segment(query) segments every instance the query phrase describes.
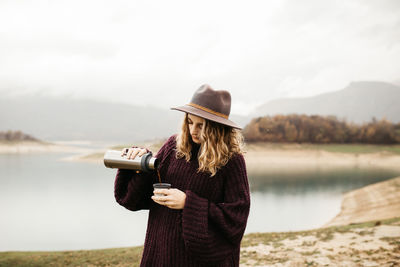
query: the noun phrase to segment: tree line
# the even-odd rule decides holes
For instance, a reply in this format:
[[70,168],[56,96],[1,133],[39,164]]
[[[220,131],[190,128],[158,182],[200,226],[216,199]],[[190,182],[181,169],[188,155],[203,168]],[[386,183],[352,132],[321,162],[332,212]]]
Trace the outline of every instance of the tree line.
[[247,142],[285,142],[308,143],[357,143],[380,144],[393,144],[400,143],[400,123],[395,124],[385,119],[377,120],[374,118],[372,121],[362,124],[349,123],[344,120],[338,120],[335,116],[303,115],[291,114],[293,115],[282,115],[259,117],[254,119],[244,128],[243,133],[244,137]]
[[10,130],[6,131],[0,131],[0,141],[39,141],[39,140],[31,136],[20,131],[15,131]]

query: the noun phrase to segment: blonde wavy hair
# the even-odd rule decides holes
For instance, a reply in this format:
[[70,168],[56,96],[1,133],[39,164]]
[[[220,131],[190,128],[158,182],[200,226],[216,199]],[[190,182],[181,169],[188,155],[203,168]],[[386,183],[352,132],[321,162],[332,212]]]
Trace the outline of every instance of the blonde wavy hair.
[[[205,119],[204,118],[204,123],[200,138],[201,144],[198,156],[199,167],[198,172],[209,172],[212,178],[220,168],[226,165],[230,158],[235,154],[244,154],[244,147],[243,136],[239,130]],[[176,138],[176,158],[184,158],[188,163],[192,156],[191,154],[192,146],[188,122],[188,114],[186,114],[183,121],[181,131]]]

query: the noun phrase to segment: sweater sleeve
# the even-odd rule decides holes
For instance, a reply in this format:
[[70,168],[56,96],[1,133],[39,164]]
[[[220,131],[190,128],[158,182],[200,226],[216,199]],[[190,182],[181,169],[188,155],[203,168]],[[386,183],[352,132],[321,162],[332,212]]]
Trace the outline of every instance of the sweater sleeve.
[[205,198],[203,198],[191,191],[186,191],[186,200],[182,215],[182,225],[184,242],[189,253],[203,261],[214,262],[221,261],[234,252],[239,246],[245,230],[250,207],[250,197],[245,162],[242,155],[236,155],[225,165],[227,178],[224,187],[224,200],[220,203],[214,203]]
[[[151,197],[153,194],[153,184],[157,177],[155,172],[147,173],[141,172],[137,173],[135,170],[118,169],[115,180],[114,187],[114,195],[117,202],[121,205],[130,210],[135,211],[143,209],[149,209],[151,202]],[[171,142],[175,141],[171,136],[167,141],[162,147],[159,151],[156,156],[160,161],[164,161],[166,155],[171,146]]]
[[114,188],[114,195],[117,202],[122,206],[130,210],[135,211],[143,209],[149,209],[150,202],[151,198],[152,188],[152,177],[151,173],[136,173],[134,170],[118,169],[115,181]]

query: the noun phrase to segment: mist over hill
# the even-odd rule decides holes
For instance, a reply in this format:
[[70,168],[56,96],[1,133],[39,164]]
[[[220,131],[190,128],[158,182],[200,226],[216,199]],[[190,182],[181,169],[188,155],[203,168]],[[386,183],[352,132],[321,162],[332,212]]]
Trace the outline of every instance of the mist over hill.
[[270,101],[257,108],[250,116],[255,117],[268,115],[285,114],[327,115],[334,115],[341,119],[345,119],[350,122],[361,123],[371,121],[372,118],[380,119],[385,118],[395,123],[400,122],[400,86],[383,82],[376,82],[363,81],[359,82],[352,82],[345,88],[339,91],[322,94],[316,96],[304,98],[286,98]]
[[157,138],[163,138],[176,131],[180,119],[182,115],[175,112],[167,112],[164,110],[151,107],[143,107],[120,104],[105,103],[83,100],[28,96],[26,97],[0,99],[0,123],[1,130],[22,130],[43,140],[55,141],[56,140],[89,140],[96,141],[129,142]]
[[[183,117],[183,113],[166,109],[147,106],[147,107],[124,104],[108,103],[74,99],[34,96],[25,96],[21,97],[0,97],[0,131],[21,130],[43,140],[49,141],[66,140],[80,140],[103,141],[118,143],[131,143],[136,141],[151,140],[159,138],[166,138],[173,134],[178,132]],[[246,118],[232,115],[232,119],[239,123]]]
[[[181,121],[183,117],[183,113],[166,109],[148,106],[139,106],[57,97],[29,96],[12,97],[3,95],[0,99],[0,131],[19,130],[45,141],[68,140],[81,140],[104,141],[119,143],[131,143],[137,141],[165,138],[179,131]],[[334,115],[341,119],[356,123],[369,122],[374,117],[378,119],[385,118],[395,123],[400,122],[400,86],[382,82],[354,82],[342,90],[306,98],[279,99],[271,101],[257,108],[250,116],[231,115],[230,119],[244,127],[255,117],[279,114]]]

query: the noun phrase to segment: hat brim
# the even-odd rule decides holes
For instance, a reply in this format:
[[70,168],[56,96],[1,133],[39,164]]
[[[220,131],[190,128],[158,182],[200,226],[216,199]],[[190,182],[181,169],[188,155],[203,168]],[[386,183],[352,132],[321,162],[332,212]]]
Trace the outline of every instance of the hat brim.
[[241,127],[235,123],[229,120],[224,118],[208,112],[189,105],[184,105],[186,106],[175,107],[171,108],[171,110],[175,110],[187,113],[204,118],[205,119],[213,121],[234,128],[241,130],[243,128]]

